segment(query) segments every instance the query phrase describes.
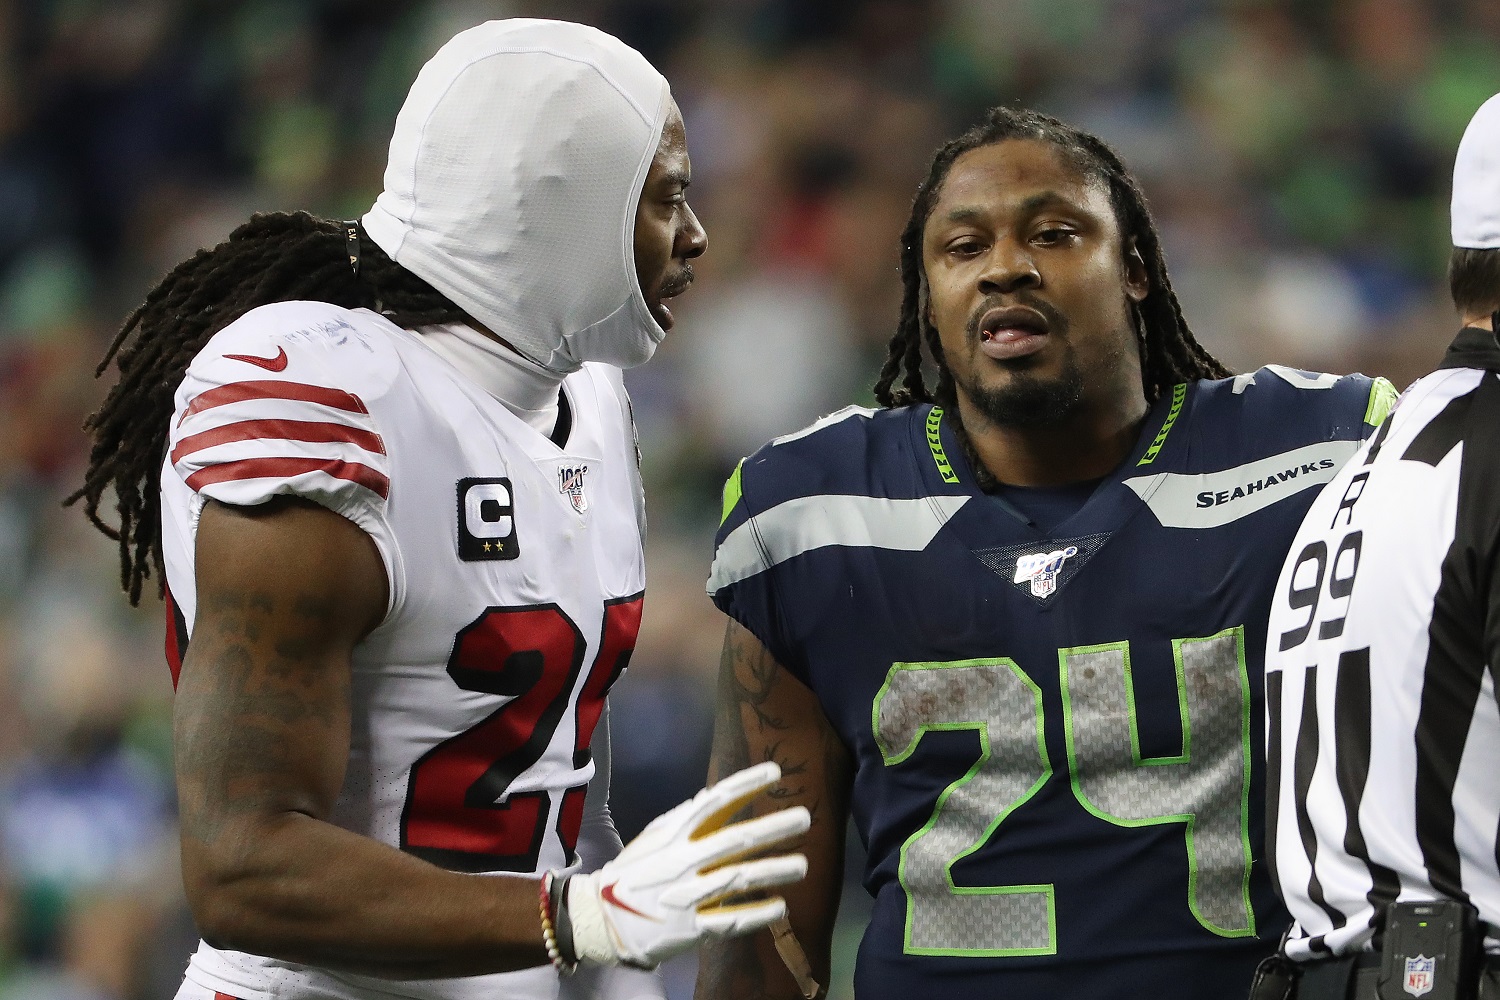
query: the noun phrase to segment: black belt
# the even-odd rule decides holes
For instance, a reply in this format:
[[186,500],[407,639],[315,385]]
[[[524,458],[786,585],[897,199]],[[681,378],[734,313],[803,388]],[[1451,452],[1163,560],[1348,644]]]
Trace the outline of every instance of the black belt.
[[[1316,960],[1303,964],[1294,995],[1297,1000],[1382,1000],[1378,991],[1381,968],[1380,952],[1363,952],[1337,959]],[[1486,956],[1482,958],[1475,1000],[1500,1000],[1500,956]],[[1402,1000],[1411,995],[1404,992],[1400,983],[1393,983],[1387,988],[1388,1000]]]

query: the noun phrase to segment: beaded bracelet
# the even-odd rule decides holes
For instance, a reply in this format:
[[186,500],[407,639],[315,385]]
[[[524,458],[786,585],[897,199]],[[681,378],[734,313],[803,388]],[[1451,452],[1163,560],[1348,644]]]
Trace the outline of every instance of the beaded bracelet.
[[576,967],[579,961],[570,916],[570,911],[566,903],[568,888],[572,876],[554,875],[549,884],[551,900],[550,911],[553,917],[556,943],[563,962],[568,965]]
[[570,975],[576,970],[577,962],[564,960],[560,952],[552,918],[552,885],[554,873],[549,870],[544,874],[539,886],[539,898],[540,914],[545,948],[551,964],[563,975]]

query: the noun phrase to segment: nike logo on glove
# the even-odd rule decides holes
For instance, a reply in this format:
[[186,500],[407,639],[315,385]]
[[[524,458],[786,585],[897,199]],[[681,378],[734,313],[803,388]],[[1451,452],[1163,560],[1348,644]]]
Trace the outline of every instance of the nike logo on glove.
[[288,366],[288,359],[284,348],[279,348],[276,357],[266,358],[250,355],[227,354],[223,357],[232,360],[237,360],[257,366],[272,372],[281,372]]
[[619,908],[643,918],[655,922],[660,922],[618,899],[614,891],[616,883],[611,883],[600,890],[600,895],[603,900]]

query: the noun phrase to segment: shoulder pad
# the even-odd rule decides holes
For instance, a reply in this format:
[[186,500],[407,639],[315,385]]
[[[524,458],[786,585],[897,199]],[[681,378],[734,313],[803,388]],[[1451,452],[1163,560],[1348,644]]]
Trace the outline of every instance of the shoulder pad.
[[380,317],[323,303],[290,302],[255,309],[211,338],[193,361],[176,391],[168,442],[170,464],[191,490],[225,503],[251,506],[281,492],[309,497],[367,527],[390,493],[389,462],[373,402],[386,392],[399,368],[398,356]]
[[1372,378],[1358,373],[1343,375],[1307,371],[1274,364],[1229,378],[1200,383],[1200,391],[1212,397],[1240,398],[1244,405],[1259,408],[1311,408],[1316,412],[1345,414],[1356,410],[1363,423],[1377,427],[1389,412],[1397,394],[1390,382],[1383,378]]
[[790,500],[819,494],[870,495],[874,492],[908,495],[917,488],[910,455],[911,409],[889,410],[850,406],[824,417],[801,430],[775,439],[742,461],[725,486],[723,511],[726,523],[737,507],[746,508],[736,517],[743,518]]
[[795,432],[775,438],[770,442],[770,446],[783,445],[809,437],[821,431],[854,418],[870,418],[880,411],[872,408],[850,405],[817,419],[807,427]]
[[384,394],[401,367],[391,336],[394,329],[385,318],[365,309],[351,310],[324,302],[295,301],[270,304],[251,310],[210,338],[191,363],[187,374],[212,385],[267,377],[336,387],[370,400]]
[[1271,384],[1285,385],[1304,390],[1330,390],[1342,379],[1339,375],[1294,369],[1281,365],[1271,364],[1252,372],[1240,374],[1228,380],[1233,394],[1242,394],[1251,386]]

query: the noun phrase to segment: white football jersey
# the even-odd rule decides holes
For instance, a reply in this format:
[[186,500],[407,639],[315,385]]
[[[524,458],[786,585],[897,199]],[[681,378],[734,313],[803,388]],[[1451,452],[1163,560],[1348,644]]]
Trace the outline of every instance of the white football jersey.
[[[194,617],[194,537],[205,499],[250,506],[282,493],[311,499],[355,522],[375,540],[389,576],[389,608],[383,623],[354,650],[350,757],[333,822],[456,871],[527,874],[573,865],[586,788],[596,768],[588,749],[607,691],[627,662],[639,627],[644,585],[644,516],[633,426],[619,370],[591,363],[562,381],[573,424],[562,447],[523,422],[420,340],[371,311],[315,302],[287,302],[257,308],[212,338],[191,364],[177,394],[162,482],[163,544],[173,618],[168,645],[175,675]],[[203,946],[188,969],[188,981],[245,1000],[273,997],[552,997],[558,980],[550,966],[498,976],[402,983],[331,972]]]

